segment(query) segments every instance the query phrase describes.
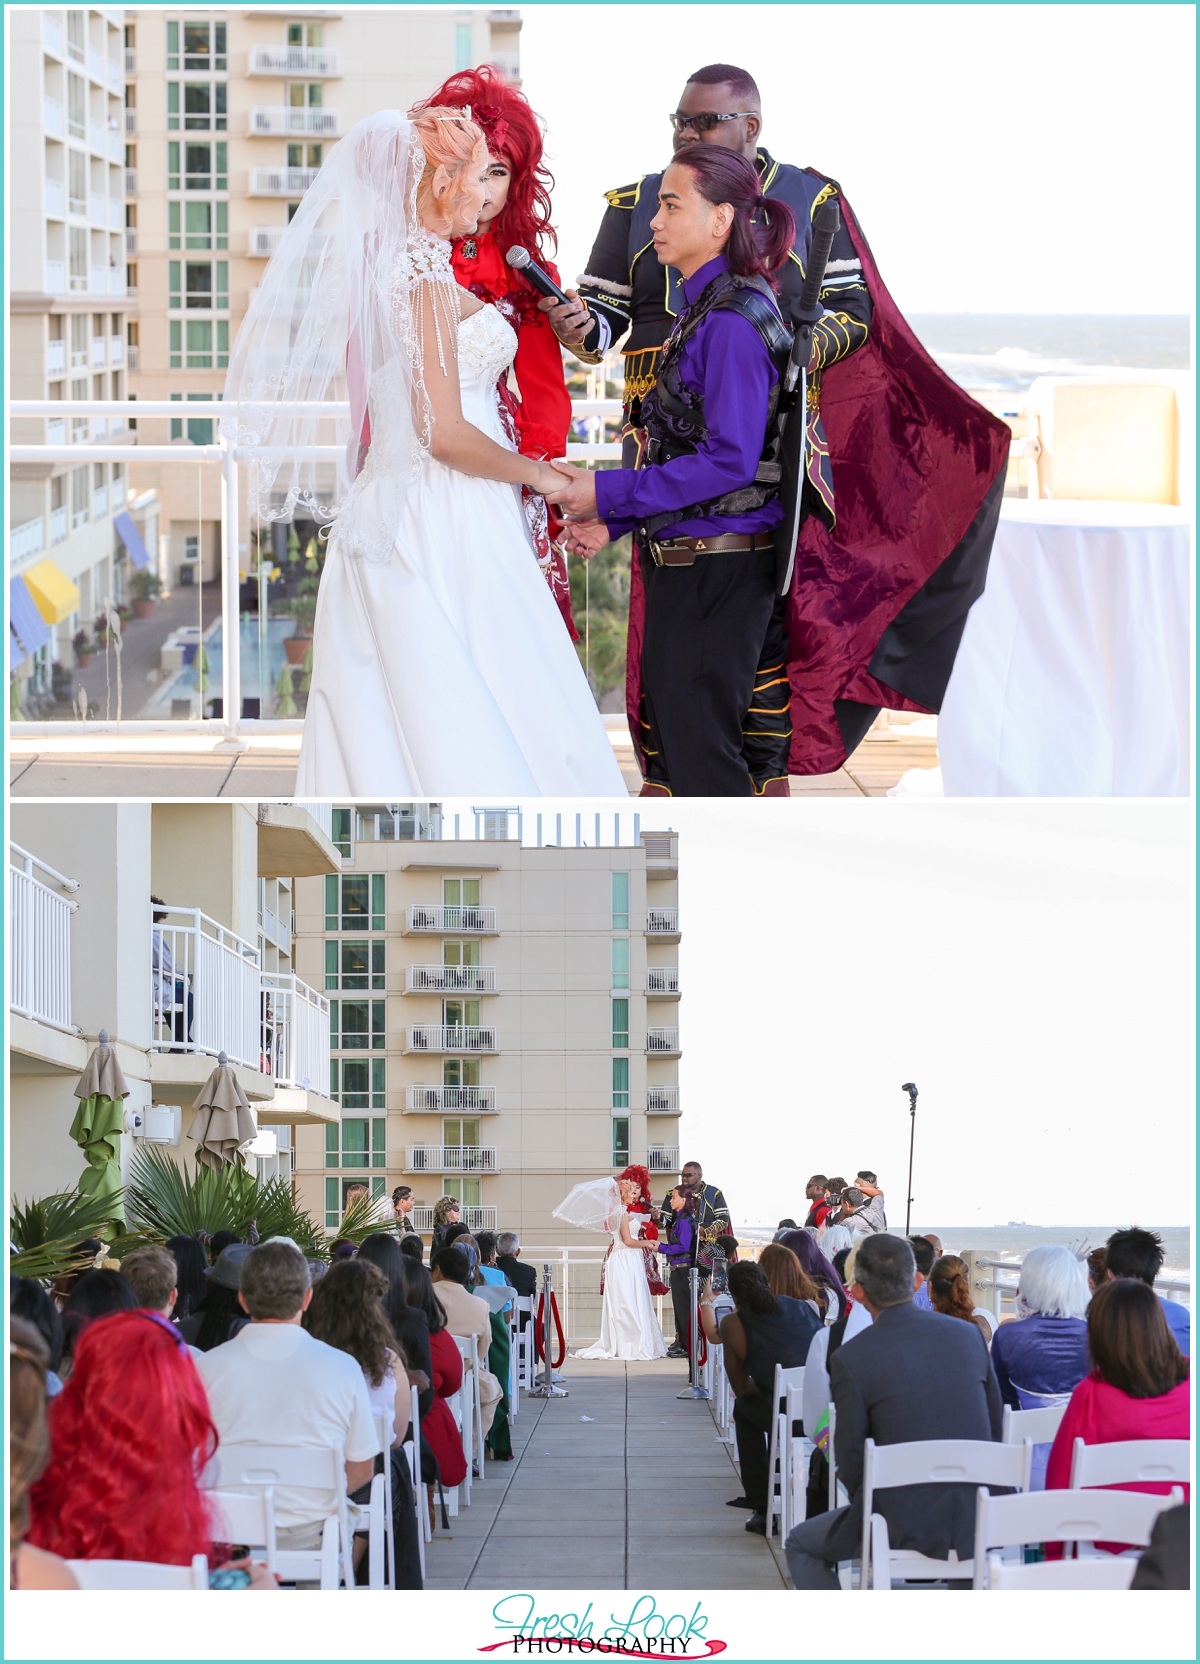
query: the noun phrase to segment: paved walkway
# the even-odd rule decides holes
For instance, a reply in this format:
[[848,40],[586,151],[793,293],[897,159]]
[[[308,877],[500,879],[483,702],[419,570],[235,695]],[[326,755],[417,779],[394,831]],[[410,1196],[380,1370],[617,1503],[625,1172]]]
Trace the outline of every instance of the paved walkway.
[[561,1370],[569,1397],[550,1401],[524,1395],[512,1429],[514,1461],[486,1464],[486,1480],[473,1486],[472,1506],[452,1520],[449,1540],[439,1531],[427,1549],[428,1589],[782,1589],[787,1585],[767,1541],[744,1531],[746,1512],[724,1506],[741,1488],[728,1446],[720,1445],[708,1403],[676,1399],[686,1384],[685,1367],[677,1361],[635,1364],[568,1359]]

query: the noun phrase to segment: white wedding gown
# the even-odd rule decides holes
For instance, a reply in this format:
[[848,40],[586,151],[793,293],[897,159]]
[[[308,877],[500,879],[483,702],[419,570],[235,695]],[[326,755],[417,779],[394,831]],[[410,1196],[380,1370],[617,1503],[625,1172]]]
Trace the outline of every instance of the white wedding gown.
[[[612,1251],[606,1262],[600,1338],[596,1344],[575,1354],[579,1358],[649,1361],[667,1356],[667,1347],[655,1314],[646,1274],[642,1247],[629,1248],[621,1240],[619,1219],[612,1237]],[[621,1221],[630,1216],[622,1212]]]
[[[467,476],[427,456],[407,493],[394,548],[380,561],[346,553],[335,530],[330,539],[316,610],[312,674],[295,792],[298,797],[406,798],[431,796],[628,795],[606,731],[560,614],[536,560],[516,486]],[[463,415],[498,444],[512,449],[500,422],[497,381],[515,355],[516,334],[495,308],[487,304],[458,325],[458,364]],[[389,379],[386,367],[373,378],[370,395],[371,448],[356,490],[356,512],[370,512],[372,481],[401,463],[389,456]]]

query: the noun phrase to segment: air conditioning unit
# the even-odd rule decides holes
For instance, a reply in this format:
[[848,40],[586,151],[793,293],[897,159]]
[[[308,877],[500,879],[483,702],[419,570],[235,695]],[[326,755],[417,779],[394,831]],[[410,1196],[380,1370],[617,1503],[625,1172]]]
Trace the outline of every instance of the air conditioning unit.
[[152,1104],[141,1110],[127,1112],[127,1118],[132,1115],[138,1123],[131,1127],[135,1137],[149,1143],[179,1146],[181,1140],[183,1111],[181,1106]]
[[261,1128],[254,1139],[243,1145],[242,1149],[246,1155],[267,1158],[277,1156],[279,1149],[278,1135],[274,1128]]

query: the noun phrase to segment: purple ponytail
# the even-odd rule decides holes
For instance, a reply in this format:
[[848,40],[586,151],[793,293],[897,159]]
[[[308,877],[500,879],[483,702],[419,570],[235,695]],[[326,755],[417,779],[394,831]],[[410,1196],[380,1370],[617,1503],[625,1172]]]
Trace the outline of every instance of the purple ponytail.
[[[794,244],[796,226],[791,210],[784,202],[763,195],[758,174],[753,165],[738,153],[718,146],[695,143],[681,147],[675,154],[672,162],[689,168],[700,196],[713,205],[728,203],[734,208],[734,219],[724,252],[731,270],[740,277],[761,276],[773,282]],[[764,211],[766,224],[756,229],[750,221],[759,209]]]

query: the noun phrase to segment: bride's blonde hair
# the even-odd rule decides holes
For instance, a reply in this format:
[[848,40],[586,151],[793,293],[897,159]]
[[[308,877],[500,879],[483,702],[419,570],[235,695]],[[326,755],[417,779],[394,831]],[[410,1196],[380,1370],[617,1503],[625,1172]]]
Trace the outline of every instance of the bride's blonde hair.
[[472,168],[481,169],[486,165],[488,152],[484,134],[475,123],[459,111],[446,108],[433,108],[414,113],[411,118],[425,154],[426,164],[417,192],[417,210],[422,223],[434,234],[446,236],[452,228],[456,211],[466,195],[466,182]]

